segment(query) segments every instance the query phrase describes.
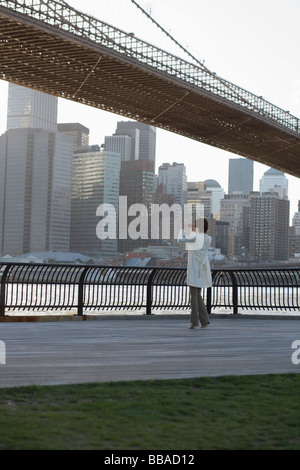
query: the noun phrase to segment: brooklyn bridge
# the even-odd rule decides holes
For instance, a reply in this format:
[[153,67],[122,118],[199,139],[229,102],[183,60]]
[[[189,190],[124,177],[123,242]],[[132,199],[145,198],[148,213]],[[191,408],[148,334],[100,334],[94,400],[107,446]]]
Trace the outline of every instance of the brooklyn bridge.
[[62,0],[0,0],[0,78],[7,81],[90,106],[158,127],[217,148],[245,157],[296,176],[300,177],[300,120],[288,112],[215,74],[198,61],[188,61],[158,48],[147,42],[75,9]]

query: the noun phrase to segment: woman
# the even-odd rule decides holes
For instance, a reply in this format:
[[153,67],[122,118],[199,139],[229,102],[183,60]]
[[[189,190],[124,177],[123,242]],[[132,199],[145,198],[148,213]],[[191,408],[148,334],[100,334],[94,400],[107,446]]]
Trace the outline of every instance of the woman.
[[178,242],[181,243],[186,243],[188,251],[187,282],[190,290],[191,312],[191,323],[189,327],[190,329],[194,329],[199,323],[199,319],[202,328],[207,327],[209,323],[209,319],[207,309],[201,294],[201,290],[212,286],[212,281],[210,265],[208,257],[208,250],[211,245],[212,238],[207,234],[208,230],[208,223],[206,219],[198,219],[193,226],[191,234],[185,237],[183,230],[179,235]]

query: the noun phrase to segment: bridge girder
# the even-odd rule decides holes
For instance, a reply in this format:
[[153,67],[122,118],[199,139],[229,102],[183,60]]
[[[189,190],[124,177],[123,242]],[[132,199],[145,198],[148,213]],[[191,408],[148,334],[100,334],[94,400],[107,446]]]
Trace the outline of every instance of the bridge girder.
[[90,106],[143,122],[262,163],[295,176],[300,177],[300,129],[296,132],[267,117],[198,86],[181,79],[175,73],[173,75],[146,64],[127,54],[116,51],[101,44],[13,10],[0,6],[0,77],[5,80]]

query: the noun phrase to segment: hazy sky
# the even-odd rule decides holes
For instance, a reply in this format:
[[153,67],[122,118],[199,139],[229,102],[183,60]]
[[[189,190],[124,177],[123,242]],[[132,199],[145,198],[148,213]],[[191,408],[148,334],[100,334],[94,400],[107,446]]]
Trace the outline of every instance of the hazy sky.
[[[300,117],[300,61],[299,46],[300,0],[152,0],[136,0],[167,30],[197,58],[205,61],[205,65],[213,72],[247,90]],[[224,151],[157,129],[157,167],[164,162],[182,162],[187,166],[188,181],[217,180],[227,193],[228,185],[228,158],[240,158]],[[158,31],[137,9],[129,0],[69,0],[69,4],[79,9],[128,32],[134,32],[136,36],[162,48],[169,48],[170,42],[166,42]],[[126,118],[60,99],[58,122],[80,122],[90,129],[90,144],[103,144],[105,135],[113,135],[117,122]],[[0,81],[0,134],[6,130],[7,93],[7,83]],[[299,179],[288,175],[289,184],[289,197],[291,201],[291,217],[297,209],[297,203],[300,198]],[[254,163],[254,190],[259,190],[259,181],[263,174],[269,167]],[[174,54],[178,51],[170,49]]]

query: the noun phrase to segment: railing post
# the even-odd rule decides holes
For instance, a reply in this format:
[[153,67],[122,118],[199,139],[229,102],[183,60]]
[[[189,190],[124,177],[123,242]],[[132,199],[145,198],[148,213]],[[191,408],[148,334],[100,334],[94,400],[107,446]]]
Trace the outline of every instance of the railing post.
[[229,273],[232,281],[232,300],[233,310],[233,314],[238,314],[238,295],[236,279],[233,271],[230,271]]
[[1,278],[0,297],[0,316],[5,316],[6,298],[6,281],[9,269],[10,269],[10,265],[7,265],[5,269]]
[[78,289],[78,302],[77,315],[82,317],[83,313],[84,297],[83,292],[84,282],[86,273],[89,268],[85,267],[83,271],[80,276],[79,280]]
[[[212,304],[212,287],[208,288],[207,289],[207,301],[206,305],[208,313],[209,314],[211,314]],[[214,279],[217,273],[217,271],[212,270],[212,284],[213,286]]]
[[156,272],[156,269],[153,269],[149,277],[147,284],[147,290],[146,309],[146,315],[151,315],[152,313],[152,281],[154,276]]
[[210,287],[208,288],[207,289],[207,301],[206,305],[208,314],[211,314],[212,298],[212,288]]

